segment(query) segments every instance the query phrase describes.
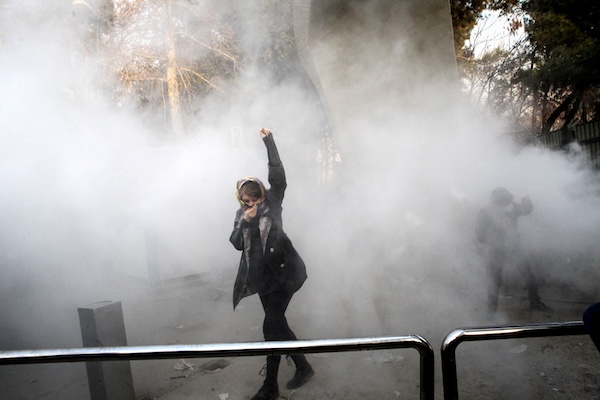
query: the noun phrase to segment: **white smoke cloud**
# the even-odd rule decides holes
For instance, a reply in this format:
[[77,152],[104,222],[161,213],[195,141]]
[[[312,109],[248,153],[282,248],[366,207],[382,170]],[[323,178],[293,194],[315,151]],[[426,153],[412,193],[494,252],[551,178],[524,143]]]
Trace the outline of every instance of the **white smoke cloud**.
[[[135,114],[114,108],[98,86],[97,70],[69,43],[70,26],[34,2],[5,2],[1,32],[0,67],[4,87],[0,93],[0,201],[0,235],[1,289],[6,301],[18,296],[37,310],[38,322],[26,320],[5,301],[2,310],[11,328],[4,328],[4,339],[9,343],[21,331],[24,344],[74,343],[77,333],[60,342],[63,327],[56,325],[41,339],[33,333],[49,319],[43,317],[48,308],[58,307],[64,317],[80,306],[109,298],[120,300],[131,296],[127,286],[118,283],[152,279],[148,257],[148,235],[155,239],[161,280],[200,273],[220,277],[224,270],[234,276],[239,255],[227,241],[235,213],[234,182],[242,176],[256,175],[266,180],[266,156],[257,132],[262,125],[273,129],[288,176],[284,215],[286,230],[308,265],[310,279],[294,299],[290,313],[308,321],[297,334],[304,337],[415,333],[438,336],[461,324],[483,323],[481,310],[486,288],[485,273],[473,230],[474,216],[496,186],[505,186],[518,198],[529,194],[537,208],[520,222],[524,241],[545,262],[548,254],[557,255],[536,269],[550,281],[567,280],[569,284],[587,286],[566,269],[578,262],[577,271],[587,277],[599,255],[592,251],[600,220],[597,186],[594,176],[560,154],[537,148],[520,149],[501,137],[502,123],[480,117],[461,102],[453,84],[433,78],[422,92],[411,91],[428,76],[428,65],[420,65],[418,55],[406,68],[419,70],[414,77],[401,69],[394,74],[382,53],[368,59],[367,73],[358,64],[347,73],[360,72],[351,87],[328,89],[350,108],[336,111],[346,121],[336,120],[332,137],[341,154],[341,163],[335,163],[335,177],[329,184],[317,183],[316,153],[320,145],[319,103],[298,84],[273,86],[260,69],[249,69],[233,97],[207,99],[190,137],[174,144],[156,143]],[[390,87],[385,96],[375,97],[395,75],[409,84],[398,100]],[[394,56],[401,57],[409,51],[394,43]],[[378,42],[371,38],[365,53]]]

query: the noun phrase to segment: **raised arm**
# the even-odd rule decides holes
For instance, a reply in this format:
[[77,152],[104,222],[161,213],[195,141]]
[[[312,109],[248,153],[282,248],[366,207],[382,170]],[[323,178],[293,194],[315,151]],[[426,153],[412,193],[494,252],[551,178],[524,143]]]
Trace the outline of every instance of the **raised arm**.
[[263,128],[259,132],[267,149],[268,161],[268,181],[271,186],[270,190],[274,200],[280,203],[283,199],[285,190],[287,185],[284,168],[281,161],[280,157],[271,132],[269,129]]
[[518,217],[530,214],[533,210],[533,204],[531,200],[528,196],[522,198],[520,204],[518,203],[513,203],[514,207],[515,217]]

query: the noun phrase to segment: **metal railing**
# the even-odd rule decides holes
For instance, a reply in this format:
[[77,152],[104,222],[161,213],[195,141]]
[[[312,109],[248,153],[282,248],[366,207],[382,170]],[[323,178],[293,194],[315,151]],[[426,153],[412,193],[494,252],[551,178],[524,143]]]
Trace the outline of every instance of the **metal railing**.
[[441,349],[441,356],[444,396],[444,400],[458,400],[458,390],[456,360],[456,349],[460,343],[467,341],[484,341],[488,340],[522,338],[577,335],[587,334],[583,322],[577,321],[564,322],[516,326],[471,328],[457,329],[449,333],[443,341]]
[[137,360],[190,358],[212,358],[240,356],[283,355],[298,353],[322,353],[409,348],[415,348],[420,353],[420,400],[434,400],[434,355],[433,348],[427,340],[418,335],[404,336],[360,338],[307,340],[272,342],[258,342],[223,344],[145,346],[95,347],[60,349],[27,350],[11,351],[0,351],[0,365],[71,362]]
[[[424,338],[418,335],[403,336],[286,341],[276,342],[255,342],[220,344],[144,346],[95,347],[55,349],[0,351],[0,365],[72,362],[85,362],[193,358],[215,358],[245,356],[283,355],[299,353],[323,353],[413,348],[420,353],[420,400],[434,400],[434,353],[431,344]],[[445,338],[441,347],[441,359],[444,396],[444,400],[458,400],[458,389],[456,359],[456,349],[463,342],[523,338],[581,335],[588,335],[582,321],[572,321],[540,324],[512,326],[465,328],[453,330]]]

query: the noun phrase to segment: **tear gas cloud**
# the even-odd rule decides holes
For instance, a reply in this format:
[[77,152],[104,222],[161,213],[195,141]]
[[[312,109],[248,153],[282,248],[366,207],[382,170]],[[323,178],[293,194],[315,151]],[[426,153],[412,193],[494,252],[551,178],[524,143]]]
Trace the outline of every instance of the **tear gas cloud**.
[[[597,177],[560,154],[536,147],[519,148],[499,134],[506,129],[499,120],[479,115],[458,98],[456,86],[443,80],[420,91],[408,84],[397,102],[377,102],[378,74],[358,70],[352,87],[338,88],[352,111],[333,130],[332,179],[323,181],[316,159],[321,146],[322,112],[314,94],[298,83],[273,84],[265,70],[249,68],[225,102],[218,94],[207,99],[188,137],[176,142],[156,142],[133,110],[117,109],[99,88],[96,66],[69,47],[70,27],[35,2],[6,2],[1,25],[0,69],[4,85],[0,93],[1,163],[0,253],[3,321],[1,348],[64,345],[77,346],[77,325],[65,325],[76,332],[61,343],[64,327],[59,316],[74,313],[74,309],[103,299],[126,300],[132,296],[127,282],[148,280],[147,235],[156,238],[161,279],[204,273],[206,279],[228,279],[224,284],[232,288],[239,255],[228,242],[236,206],[234,184],[241,176],[256,175],[266,180],[266,155],[257,131],[262,125],[273,129],[289,180],[284,207],[286,230],[308,265],[309,280],[295,298],[290,310],[308,321],[298,333],[304,337],[334,337],[391,334],[442,335],[455,327],[480,323],[487,279],[474,234],[474,216],[496,186],[506,186],[517,198],[530,195],[536,211],[519,222],[524,242],[542,263],[535,269],[548,283],[563,282],[588,290],[598,255],[594,245],[600,220]],[[24,318],[17,301],[30,311],[37,318]],[[382,70],[373,56],[368,64],[371,71]],[[419,74],[428,75],[427,65],[419,65]],[[401,43],[395,43],[398,58],[402,55]],[[44,326],[45,338],[34,335]],[[408,71],[398,71],[408,83]],[[246,38],[253,46],[261,39]],[[232,138],[243,145],[232,148]]]

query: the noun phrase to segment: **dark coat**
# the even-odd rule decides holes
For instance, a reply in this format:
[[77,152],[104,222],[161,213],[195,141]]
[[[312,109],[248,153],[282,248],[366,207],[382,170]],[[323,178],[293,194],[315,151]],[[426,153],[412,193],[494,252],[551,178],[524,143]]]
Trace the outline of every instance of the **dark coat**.
[[[263,140],[266,146],[268,155],[268,180],[271,187],[265,191],[265,209],[259,217],[259,228],[263,250],[265,266],[270,269],[279,283],[288,293],[293,294],[302,286],[307,277],[305,264],[285,233],[282,224],[282,203],[287,185],[283,166],[280,160],[272,135],[268,135]],[[234,309],[243,298],[257,292],[249,279],[251,238],[250,225],[243,217],[244,209],[240,207],[236,213],[233,230],[230,237],[230,241],[236,249],[242,251],[241,257],[233,293],[233,305]]]
[[523,198],[520,204],[512,202],[508,207],[499,206],[492,203],[480,210],[476,218],[476,234],[479,241],[493,248],[498,249],[509,250],[518,245],[519,237],[517,223],[519,217],[530,214],[533,210],[533,203],[527,198]]

